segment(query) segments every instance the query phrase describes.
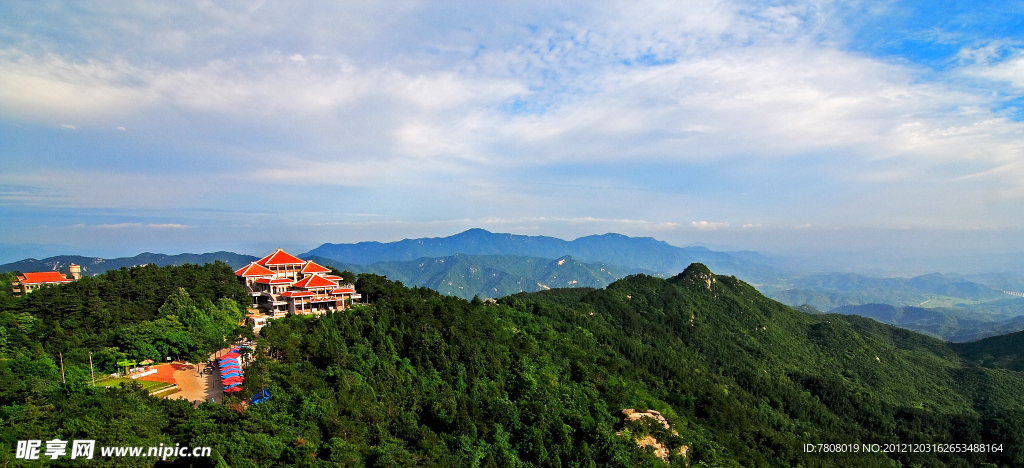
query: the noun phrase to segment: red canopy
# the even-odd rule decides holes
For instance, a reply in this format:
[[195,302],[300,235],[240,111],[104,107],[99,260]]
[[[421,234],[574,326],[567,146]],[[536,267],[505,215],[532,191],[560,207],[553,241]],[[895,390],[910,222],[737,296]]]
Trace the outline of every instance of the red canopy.
[[234,383],[240,383],[244,381],[243,377],[237,376],[232,376],[222,380],[222,383],[226,385]]

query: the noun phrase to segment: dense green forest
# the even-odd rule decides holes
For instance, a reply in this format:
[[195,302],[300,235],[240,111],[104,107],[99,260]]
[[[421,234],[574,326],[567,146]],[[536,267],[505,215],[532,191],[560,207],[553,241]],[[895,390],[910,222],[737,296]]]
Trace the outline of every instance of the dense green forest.
[[[251,300],[227,264],[218,262],[213,264],[159,267],[151,265],[109,271],[97,277],[85,277],[78,281],[64,285],[47,287],[21,297],[13,297],[8,287],[0,295],[0,354],[5,370],[14,371],[17,365],[51,369],[59,355],[63,355],[69,378],[76,381],[88,377],[88,354],[91,350],[97,372],[105,373],[117,370],[116,361],[124,358],[163,361],[166,357],[181,358],[200,361],[212,351],[221,348],[248,330],[237,325],[244,317],[244,304]],[[0,279],[9,286],[14,274],[2,274]]]
[[[803,313],[767,298],[734,277],[715,275],[698,263],[669,280],[642,275],[629,276],[604,288],[557,289],[505,297],[495,304],[463,300],[367,274],[358,276],[357,288],[371,304],[322,317],[297,316],[277,320],[263,329],[240,398],[269,387],[274,399],[257,405],[200,404],[150,397],[137,388],[95,389],[76,379],[62,385],[52,359],[55,352],[130,346],[123,330],[179,315],[170,311],[199,310],[204,318],[229,309],[228,302],[247,300],[226,266],[134,268],[2,301],[0,346],[0,466],[9,463],[17,439],[96,438],[99,445],[159,445],[213,446],[213,462],[222,466],[665,466],[665,462],[634,442],[650,435],[668,449],[672,466],[1024,466],[1024,375],[1013,369],[1016,357],[1001,360],[995,355],[1021,349],[1003,340],[988,348],[985,341],[967,349],[860,317]],[[944,453],[805,453],[805,443],[897,444],[996,444],[997,450]],[[622,423],[622,409],[658,410],[672,426],[668,430],[647,420]],[[108,463],[147,467],[152,459],[114,459]],[[982,366],[960,361],[966,351],[985,358]],[[202,343],[202,325],[187,329],[195,342]]]

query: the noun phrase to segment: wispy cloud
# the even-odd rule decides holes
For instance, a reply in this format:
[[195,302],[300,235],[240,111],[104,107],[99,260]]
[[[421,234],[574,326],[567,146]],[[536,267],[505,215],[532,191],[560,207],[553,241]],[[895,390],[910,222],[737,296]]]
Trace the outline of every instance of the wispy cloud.
[[80,223],[73,226],[75,228],[89,228],[112,229],[137,229],[141,228],[148,229],[182,229],[191,227],[183,224],[167,223],[161,224],[132,222],[130,223],[102,224],[92,225],[88,225]]
[[[602,229],[696,233],[707,236],[770,231],[753,227],[815,224],[954,226],[967,222],[1011,228],[1024,226],[1024,126],[1014,109],[1024,97],[1022,37],[997,37],[943,24],[876,39],[950,45],[951,56],[929,61],[855,45],[857,35],[877,34],[872,22],[905,5],[859,6],[800,0],[782,4],[685,0],[681,2],[494,2],[484,5],[432,2],[247,4],[195,2],[129,5],[98,1],[75,9],[27,5],[4,25],[10,33],[0,37],[0,125],[31,127],[12,143],[10,170],[0,174],[0,184],[40,188],[38,194],[0,192],[0,203],[40,209],[120,209],[128,226],[132,210],[234,210],[251,205],[305,225],[353,222],[360,212],[384,213],[378,233],[387,233],[389,220],[402,219],[428,230],[434,225],[558,226],[566,232],[586,233]],[[173,223],[133,226],[180,233]],[[690,220],[759,219],[748,224]]]
[[699,221],[690,223],[693,227],[699,230],[706,231],[712,231],[729,227],[729,223],[725,222],[717,222]]

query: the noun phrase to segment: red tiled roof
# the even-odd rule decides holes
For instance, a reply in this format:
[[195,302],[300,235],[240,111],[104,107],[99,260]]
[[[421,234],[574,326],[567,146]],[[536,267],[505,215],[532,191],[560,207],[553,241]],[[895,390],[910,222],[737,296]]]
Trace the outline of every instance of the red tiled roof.
[[355,289],[345,288],[338,288],[340,289],[335,289],[330,292],[333,294],[350,294],[355,293]]
[[46,272],[29,272],[18,278],[22,284],[33,284],[56,283],[65,283],[73,281],[67,278],[59,272],[55,271],[48,271]]
[[268,278],[261,278],[257,280],[256,279],[256,283],[277,285],[284,284],[291,284],[292,280],[285,278],[270,279]]
[[307,262],[279,249],[277,251],[257,261],[256,263],[263,266],[276,265],[294,265],[303,264]]
[[253,262],[248,265],[236,271],[234,275],[244,277],[263,276],[267,276],[275,274],[270,270],[254,262]]
[[330,275],[324,275],[323,274],[324,278],[335,281],[338,281],[342,279],[340,276]]
[[281,296],[286,297],[310,297],[316,295],[312,292],[308,291],[287,291],[283,293],[282,292]]
[[337,287],[336,283],[317,275],[313,275],[305,278],[294,284],[293,287],[298,288],[309,288],[332,287]]
[[312,261],[310,261],[302,268],[301,273],[321,273],[330,272],[330,270]]

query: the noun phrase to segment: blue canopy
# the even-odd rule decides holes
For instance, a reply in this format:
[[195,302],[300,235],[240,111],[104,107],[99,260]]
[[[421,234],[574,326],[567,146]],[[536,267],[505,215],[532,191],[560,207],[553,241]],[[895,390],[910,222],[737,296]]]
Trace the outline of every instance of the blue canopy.
[[261,403],[267,401],[271,398],[270,391],[269,389],[265,389],[253,396],[252,400],[252,404],[256,404]]

